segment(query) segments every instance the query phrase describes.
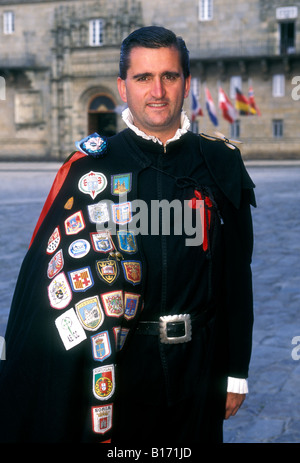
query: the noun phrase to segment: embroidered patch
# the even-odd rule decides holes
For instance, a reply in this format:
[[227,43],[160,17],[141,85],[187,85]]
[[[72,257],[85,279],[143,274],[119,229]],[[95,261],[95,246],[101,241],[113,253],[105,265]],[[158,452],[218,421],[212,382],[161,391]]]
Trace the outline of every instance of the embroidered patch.
[[91,270],[89,266],[69,272],[68,271],[69,278],[73,291],[78,292],[83,292],[90,288],[94,285],[94,281],[92,275]]
[[93,297],[86,298],[75,304],[76,312],[78,316],[79,320],[83,327],[89,331],[95,331],[103,324],[104,320],[104,314],[98,296],[91,296]]
[[129,223],[132,219],[132,207],[130,202],[124,202],[126,203],[114,204],[112,206],[112,217],[113,221],[117,224],[124,224]]
[[71,289],[64,272],[62,272],[55,276],[51,283],[48,287],[48,295],[51,307],[55,309],[61,309],[65,308],[69,304],[72,299],[72,293]]
[[51,279],[61,271],[64,265],[63,253],[62,250],[59,250],[52,258],[49,263],[48,265],[47,274],[48,278],[50,278]]
[[125,174],[112,175],[111,178],[111,191],[113,195],[120,195],[125,194],[131,191],[132,178],[132,174],[130,173]]
[[116,290],[118,291],[114,291],[102,294],[101,297],[102,302],[106,315],[110,316],[111,317],[118,317],[122,316],[124,312],[123,301],[123,294],[121,290]]
[[121,250],[128,253],[135,253],[137,250],[137,245],[135,235],[133,231],[119,230],[117,233],[118,242],[120,250]]
[[112,428],[113,420],[113,404],[107,404],[102,406],[96,407],[92,407],[92,421],[93,425],[92,426],[93,430],[95,433],[104,434]]
[[92,348],[92,352],[94,360],[99,361],[103,361],[111,355],[111,348],[109,336],[108,331],[104,331],[97,334],[91,337]]
[[140,295],[125,292],[124,299],[124,315],[125,319],[129,320],[134,318],[137,312]]
[[76,316],[75,312],[73,307],[65,312],[57,318],[56,317],[55,323],[66,350],[68,350],[74,347],[86,339],[86,335]]
[[74,142],[77,149],[85,154],[87,154],[91,155],[96,158],[98,158],[104,155],[107,150],[107,141],[106,137],[100,137],[98,133],[94,133],[84,138],[78,142]]
[[70,197],[66,203],[65,202],[64,209],[69,210],[71,210],[73,206],[74,202],[74,197]]
[[122,350],[123,347],[125,343],[127,336],[129,332],[129,329],[126,328],[116,327],[115,326],[114,330],[116,346],[116,350],[118,351]]
[[142,274],[141,266],[141,262],[133,260],[126,260],[128,261],[123,261],[121,262],[123,269],[125,280],[134,285],[140,284],[139,283],[141,282]]
[[99,202],[99,203],[91,205],[88,206],[88,213],[90,221],[93,223],[99,224],[104,223],[109,221],[109,212],[107,203],[103,202]]
[[107,400],[113,395],[115,388],[115,376],[114,365],[108,365],[106,366],[99,367],[93,370],[93,393],[96,398],[100,400]]
[[79,181],[78,186],[79,189],[82,193],[89,194],[92,198],[93,199],[106,188],[107,184],[107,180],[103,173],[96,172],[91,171],[87,174],[83,175]]
[[78,211],[66,219],[64,223],[65,225],[65,231],[67,235],[72,235],[77,234],[82,231],[85,227],[85,222],[83,216],[82,211]]
[[59,227],[58,228],[57,226],[51,235],[48,241],[47,248],[46,250],[47,254],[53,254],[58,247],[60,243],[61,237]]
[[96,270],[99,277],[104,281],[109,284],[112,284],[118,276],[119,272],[118,266],[116,261],[112,259],[106,259],[102,260],[96,261]]
[[77,240],[72,242],[68,248],[68,252],[70,256],[77,259],[86,256],[90,250],[90,244],[87,240],[83,239],[79,239]]
[[115,247],[111,236],[110,231],[106,230],[107,231],[100,232],[90,233],[92,244],[95,251],[98,252],[106,253],[111,251],[115,249]]

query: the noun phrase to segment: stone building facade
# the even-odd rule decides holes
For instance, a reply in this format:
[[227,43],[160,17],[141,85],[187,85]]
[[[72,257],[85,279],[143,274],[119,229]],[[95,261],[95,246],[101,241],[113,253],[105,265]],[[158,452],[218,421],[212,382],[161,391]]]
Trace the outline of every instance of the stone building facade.
[[[300,0],[294,0],[288,4],[283,0],[177,0],[169,1],[153,0],[149,2],[142,0],[65,0],[61,1],[37,0],[10,1],[0,0],[0,159],[45,159],[63,160],[74,148],[74,142],[95,131],[105,135],[113,134],[124,126],[119,112],[123,106],[116,88],[120,43],[131,31],[143,25],[162,25],[183,36],[190,51],[193,93],[203,109],[203,116],[197,117],[192,130],[212,134],[217,130],[227,136],[243,140],[242,151],[245,158],[300,158],[300,129],[299,125],[300,91]],[[236,87],[247,97],[249,86],[253,88],[261,115],[237,115],[233,124],[224,119],[218,105],[218,96],[220,87],[224,90],[234,105]],[[216,108],[218,125],[213,124],[206,110],[205,89],[209,89]],[[191,96],[185,103],[185,109],[191,117]]]

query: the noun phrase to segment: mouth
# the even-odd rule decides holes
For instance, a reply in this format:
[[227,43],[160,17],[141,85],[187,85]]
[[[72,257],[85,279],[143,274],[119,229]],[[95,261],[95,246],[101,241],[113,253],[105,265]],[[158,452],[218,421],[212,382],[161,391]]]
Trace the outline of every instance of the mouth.
[[162,103],[148,103],[147,106],[152,108],[156,108],[161,109],[159,108],[164,108],[168,105],[167,104],[166,102]]

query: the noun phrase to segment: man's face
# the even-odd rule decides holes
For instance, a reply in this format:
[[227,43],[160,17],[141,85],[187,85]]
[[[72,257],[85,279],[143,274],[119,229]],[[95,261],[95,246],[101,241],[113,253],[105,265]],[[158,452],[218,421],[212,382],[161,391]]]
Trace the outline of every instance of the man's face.
[[190,85],[190,77],[185,79],[183,73],[180,60],[180,55],[177,49],[173,47],[167,47],[155,49],[140,47],[136,47],[131,50],[130,57],[130,64],[125,81],[118,77],[118,87],[120,95],[123,101],[127,103],[132,113],[134,120],[134,124],[141,130],[147,134],[156,136],[164,143],[169,139],[173,137],[176,131],[180,126],[181,111],[184,99],[188,96]]

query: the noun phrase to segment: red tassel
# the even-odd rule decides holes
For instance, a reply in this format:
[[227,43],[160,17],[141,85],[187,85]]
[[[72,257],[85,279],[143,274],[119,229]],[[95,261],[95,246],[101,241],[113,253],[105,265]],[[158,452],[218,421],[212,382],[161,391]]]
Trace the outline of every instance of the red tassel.
[[[213,205],[212,202],[209,197],[205,197],[204,202],[208,209],[205,210],[203,216],[204,224],[203,228],[204,230],[203,245],[203,249],[205,252],[208,248],[208,239],[207,232],[210,228],[211,218],[211,213],[210,209]],[[202,203],[200,204],[196,202],[199,201],[203,201],[202,193],[197,190],[194,190],[195,197],[192,198],[189,203],[189,207],[193,209],[199,209],[202,207]],[[208,228],[207,225],[207,219],[208,221]]]

